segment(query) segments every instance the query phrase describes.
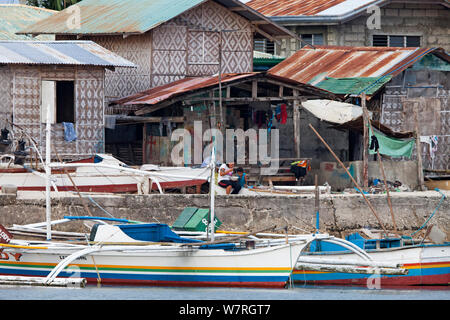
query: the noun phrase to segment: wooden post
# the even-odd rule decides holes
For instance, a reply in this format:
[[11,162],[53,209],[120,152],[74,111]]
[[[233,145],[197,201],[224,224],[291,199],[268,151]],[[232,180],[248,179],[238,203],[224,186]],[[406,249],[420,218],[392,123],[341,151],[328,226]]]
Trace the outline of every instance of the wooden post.
[[318,176],[319,175],[315,174],[315,203],[316,221],[316,233],[319,233],[320,225],[319,215],[320,205],[320,201],[319,199],[320,195],[320,191],[318,185]]
[[[368,162],[369,154],[368,154],[369,136],[368,128],[369,122],[368,116],[369,115],[364,112],[363,113],[363,186],[364,188],[368,188]],[[366,94],[362,92],[361,99],[361,105],[363,109],[363,111],[366,107]]]
[[[300,115],[301,117],[300,111],[299,100],[297,99],[293,101],[293,117],[294,137],[295,158],[300,158]],[[297,90],[293,90],[294,97],[298,97],[298,92]]]
[[425,190],[424,183],[423,169],[422,158],[421,150],[420,133],[420,129],[418,115],[418,108],[417,103],[414,107],[415,132],[416,144],[417,157],[418,167],[418,184],[420,192]]

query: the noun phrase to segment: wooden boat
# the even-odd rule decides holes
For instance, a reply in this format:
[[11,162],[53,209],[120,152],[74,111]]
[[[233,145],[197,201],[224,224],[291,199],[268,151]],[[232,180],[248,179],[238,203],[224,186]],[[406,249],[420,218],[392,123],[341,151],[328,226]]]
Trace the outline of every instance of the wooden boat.
[[[364,239],[358,234],[352,234],[348,240],[358,244],[359,246],[364,247],[368,255],[374,260],[401,265],[402,269],[408,270],[407,274],[385,275],[368,274],[363,272],[366,267],[356,254],[336,245],[323,243],[319,245],[313,243],[309,251],[300,257],[299,262],[314,262],[307,268],[298,265],[293,272],[293,282],[321,285],[370,285],[374,283],[381,286],[407,286],[430,285],[450,285],[450,244],[417,244],[403,245],[401,238],[369,239]],[[360,272],[345,272],[345,266],[350,261],[355,261],[355,265],[361,264]],[[326,268],[322,265],[329,262],[334,261],[337,265],[341,265],[341,273]]]
[[[197,243],[191,245],[160,243],[142,245],[78,245],[44,242],[11,242],[14,244],[4,245],[0,259],[0,274],[33,277],[46,277],[49,284],[56,276],[85,278],[90,283],[137,285],[184,286],[263,287],[285,287],[289,280],[294,265],[300,252],[309,241],[303,239],[292,243],[252,249],[238,248],[231,246],[227,248],[202,247]],[[67,265],[70,269],[64,269]]]
[[[128,192],[134,193],[138,192],[147,193],[151,190],[161,190],[173,188],[180,188],[190,186],[200,186],[208,180],[209,172],[203,168],[174,167],[144,166],[138,169],[132,168],[120,161],[109,155],[100,154],[90,158],[65,164],[52,164],[52,175],[53,189],[60,191],[75,191],[74,183],[81,192],[123,193]],[[2,178],[1,185],[13,185],[22,191],[45,191],[46,185],[44,170],[34,170],[29,166],[21,166],[3,162],[0,166],[0,174]],[[159,184],[153,183],[149,176],[157,180]],[[70,179],[66,172],[70,172]]]

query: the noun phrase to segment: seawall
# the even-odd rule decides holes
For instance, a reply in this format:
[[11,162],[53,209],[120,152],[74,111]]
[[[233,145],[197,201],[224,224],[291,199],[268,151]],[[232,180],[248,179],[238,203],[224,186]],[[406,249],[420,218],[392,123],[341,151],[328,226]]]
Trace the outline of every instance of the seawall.
[[[313,194],[283,196],[266,194],[253,196],[234,195],[230,196],[215,196],[216,215],[222,223],[221,229],[239,231],[258,230],[275,225],[280,227],[287,225],[290,233],[312,233],[315,229],[315,198]],[[150,195],[93,195],[83,198],[93,215],[109,217],[107,213],[94,204],[97,203],[113,217],[140,221],[173,224],[184,208],[189,206],[204,208],[209,208],[209,195],[194,195],[172,194],[168,195],[152,194]],[[320,231],[342,236],[364,227],[381,230],[380,224],[360,194],[320,194]],[[408,235],[419,228],[433,213],[443,197],[436,191],[424,192],[397,192],[391,193],[392,204],[397,227],[404,235]],[[45,221],[45,203],[44,192],[24,195],[19,192],[19,196],[0,194],[0,224],[7,226],[14,224],[27,224]],[[76,195],[70,194],[61,195],[52,197],[52,220],[60,219],[66,216],[84,216],[88,215],[83,206],[83,200]],[[450,191],[443,191],[447,196],[428,223],[437,226],[447,234],[447,242],[450,238]],[[367,197],[375,209],[380,219],[388,230],[394,229],[386,195],[368,195]],[[68,231],[82,231],[83,223],[76,223],[58,229]]]

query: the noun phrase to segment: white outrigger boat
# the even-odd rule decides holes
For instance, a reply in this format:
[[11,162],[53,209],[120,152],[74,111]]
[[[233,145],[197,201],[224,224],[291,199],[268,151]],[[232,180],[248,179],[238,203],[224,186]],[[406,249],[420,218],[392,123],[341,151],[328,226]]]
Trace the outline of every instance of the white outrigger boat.
[[[139,168],[131,167],[110,155],[104,154],[98,154],[93,157],[69,163],[52,163],[52,189],[59,191],[76,191],[73,184],[74,182],[80,192],[125,193],[148,193],[152,190],[163,192],[164,189],[179,188],[193,186],[200,186],[208,181],[210,171],[203,168],[175,167],[162,167],[155,165],[144,165]],[[2,184],[16,186],[18,191],[45,191],[46,184],[44,168],[33,168],[29,165],[13,165],[14,155],[2,155],[0,159],[0,174],[2,178]],[[69,179],[67,172],[71,175]]]

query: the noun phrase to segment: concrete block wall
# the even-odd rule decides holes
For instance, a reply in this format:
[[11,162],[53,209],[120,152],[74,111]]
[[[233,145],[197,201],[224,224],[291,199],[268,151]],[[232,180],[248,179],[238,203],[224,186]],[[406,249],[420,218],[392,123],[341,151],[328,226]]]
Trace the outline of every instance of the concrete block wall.
[[[289,233],[311,233],[315,231],[315,196],[309,195],[282,196],[272,195],[245,196],[237,195],[216,197],[216,215],[222,223],[221,230],[232,230],[237,231],[260,230],[275,225],[279,227],[288,226]],[[185,207],[209,208],[209,195],[153,195],[95,195],[91,198],[116,218],[122,218],[152,223],[156,222],[172,225]],[[320,225],[321,231],[342,237],[363,227],[380,229],[380,225],[360,194],[345,195],[341,194],[321,194],[320,199]],[[391,194],[393,209],[398,229],[405,235],[409,235],[423,225],[440,202],[442,196],[433,190],[428,192],[396,192]],[[2,194],[0,198],[0,224],[7,227],[13,224],[27,224],[45,221],[45,199],[22,199]],[[81,216],[87,215],[80,200],[76,195],[52,199],[52,220],[61,219],[66,215]],[[437,226],[447,234],[447,242],[450,235],[450,191],[443,191],[447,196],[429,223]],[[385,194],[367,196],[383,224],[388,230],[392,230],[393,223]],[[60,225],[55,229],[66,231],[87,232],[81,221],[66,225]],[[104,212],[89,201],[90,210],[94,216],[105,216]],[[421,237],[420,231],[416,236]]]
[[[319,25],[313,26],[307,25],[285,26],[296,34],[314,33],[318,32],[323,33],[326,45],[351,46],[372,46],[372,37],[374,34],[383,35],[421,36],[421,47],[441,47],[450,52],[450,10],[439,4],[425,4],[415,3],[406,3],[391,3],[381,8],[381,28],[378,30],[369,30],[366,24],[370,14],[364,13],[360,16],[338,25]],[[289,56],[299,49],[299,45],[292,41],[284,40],[279,47],[278,45],[275,53],[284,56]]]

